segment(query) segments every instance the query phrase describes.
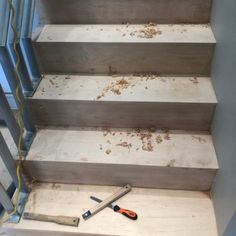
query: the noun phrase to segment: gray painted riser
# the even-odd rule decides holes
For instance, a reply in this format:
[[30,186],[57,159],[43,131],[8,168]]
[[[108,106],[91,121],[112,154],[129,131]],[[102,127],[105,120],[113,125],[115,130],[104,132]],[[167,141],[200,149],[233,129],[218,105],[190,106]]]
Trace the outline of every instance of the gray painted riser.
[[70,43],[66,42],[62,43],[35,42],[35,47],[41,67],[43,73],[88,73],[101,74],[128,73],[155,72],[161,74],[174,74],[187,75],[191,74],[204,75],[208,76],[210,72],[210,67],[214,49],[214,44],[208,43],[124,43]]
[[182,103],[134,102],[83,101],[48,100],[38,99],[29,99],[29,104],[33,120],[35,124],[45,126],[69,126],[92,127],[113,127],[148,128],[152,127],[185,130],[209,130],[213,114],[215,108],[215,104],[199,103],[200,104],[188,103]]
[[200,190],[204,191],[210,189],[217,170],[212,169],[190,168],[164,167],[143,166],[133,165],[124,165],[89,163],[58,162],[54,161],[52,162],[46,161],[25,161],[24,163],[24,168],[27,174],[38,181],[43,182],[69,183],[103,185],[114,185],[121,186],[128,183],[134,187],[157,188],[175,189],[194,190]]
[[156,22],[160,24],[193,23],[208,23],[210,14],[211,4],[211,0],[36,0],[38,14],[40,23],[43,24],[119,24],[128,22],[133,24]]

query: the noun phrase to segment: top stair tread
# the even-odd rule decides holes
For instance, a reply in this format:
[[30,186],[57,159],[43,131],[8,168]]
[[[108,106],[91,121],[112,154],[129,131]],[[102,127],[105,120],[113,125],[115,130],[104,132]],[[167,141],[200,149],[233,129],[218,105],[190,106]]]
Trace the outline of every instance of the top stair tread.
[[211,27],[207,24],[192,25],[176,24],[170,25],[162,24],[154,25],[156,24],[140,25],[130,25],[125,25],[45,25],[42,30],[36,41],[40,43],[45,42],[64,42],[68,43],[72,42],[83,43],[215,43],[215,39]]

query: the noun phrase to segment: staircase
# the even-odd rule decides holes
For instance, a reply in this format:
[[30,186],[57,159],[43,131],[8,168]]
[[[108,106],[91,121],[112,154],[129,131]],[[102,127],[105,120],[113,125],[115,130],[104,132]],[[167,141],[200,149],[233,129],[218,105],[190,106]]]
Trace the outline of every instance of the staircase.
[[41,25],[34,33],[34,46],[40,63],[43,79],[33,97],[28,99],[33,121],[40,128],[24,163],[25,174],[38,183],[34,184],[26,206],[27,211],[45,214],[58,215],[79,216],[95,204],[88,197],[94,195],[103,199],[121,186],[130,183],[134,188],[131,193],[119,200],[119,204],[139,212],[138,222],[131,222],[107,208],[86,222],[81,220],[80,226],[76,228],[41,222],[23,220],[17,225],[6,224],[4,228],[9,235],[26,236],[47,234],[64,236],[81,235],[111,235],[210,236],[217,236],[214,212],[209,192],[218,168],[217,160],[210,133],[211,122],[217,102],[209,75],[214,48],[216,42],[209,23],[211,0],[88,0],[36,0]]

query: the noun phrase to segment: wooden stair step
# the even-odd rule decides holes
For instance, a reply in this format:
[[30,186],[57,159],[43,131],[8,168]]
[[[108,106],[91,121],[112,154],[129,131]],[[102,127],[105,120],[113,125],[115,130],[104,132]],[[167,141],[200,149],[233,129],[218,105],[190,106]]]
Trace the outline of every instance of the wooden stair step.
[[56,235],[61,236],[71,236],[75,235],[80,236],[88,235],[111,236],[147,236],[184,236],[188,235],[195,236],[217,236],[217,232],[213,206],[208,193],[195,191],[158,190],[133,188],[132,191],[117,201],[116,203],[122,207],[136,211],[138,214],[138,221],[132,221],[117,213],[108,208],[105,209],[85,222],[82,218],[81,215],[95,205],[96,203],[91,200],[89,196],[95,196],[99,198],[104,199],[116,191],[119,187],[72,185],[50,184],[34,184],[24,211],[40,214],[70,216],[74,217],[77,216],[81,217],[79,227],[74,227],[59,225],[52,223],[24,220],[22,218],[19,224],[4,224],[0,231],[10,236],[16,235],[21,236],[38,236],[45,235],[52,236]]
[[29,104],[34,122],[39,125],[54,125],[110,127],[139,127],[148,128],[153,127],[175,129],[209,130],[213,113],[217,102],[210,78],[204,77],[159,77],[154,75],[147,74],[136,76],[91,76],[79,75],[75,76],[63,75],[46,75],[32,98],[29,98]]
[[146,72],[156,72],[160,74],[188,74],[209,75],[210,71],[210,66],[215,44],[215,38],[209,25],[160,25],[151,24],[147,25],[45,25],[36,38],[34,43],[41,65],[43,73],[96,73],[104,74],[123,73]]
[[201,190],[209,190],[211,186],[218,167],[217,161],[212,141],[211,136],[206,133],[167,131],[142,130],[126,129],[87,129],[73,130],[43,129],[39,130],[26,159],[23,164],[27,174],[36,180],[44,182],[76,183],[106,185],[122,185],[127,182],[134,186],[140,187]]
[[37,0],[36,3],[40,24],[111,24],[133,23],[143,23],[156,22],[164,24],[183,23],[189,24],[194,23],[208,23],[210,19],[211,0],[180,0],[176,1],[170,0],[124,0],[120,1],[114,0],[89,0],[91,1],[83,0]]

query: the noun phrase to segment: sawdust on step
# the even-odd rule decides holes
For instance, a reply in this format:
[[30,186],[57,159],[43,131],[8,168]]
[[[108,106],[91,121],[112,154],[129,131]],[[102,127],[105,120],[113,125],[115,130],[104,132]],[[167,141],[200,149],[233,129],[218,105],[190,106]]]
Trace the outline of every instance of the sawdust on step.
[[198,84],[199,84],[198,78],[196,77],[191,78],[189,79],[192,83],[197,85]]
[[130,34],[130,36],[137,36],[137,37],[150,39],[156,36],[157,35],[163,34],[162,33],[161,29],[160,31],[156,23],[151,22],[148,24],[144,25],[142,29],[133,31]]
[[130,149],[132,146],[132,144],[125,141],[126,142],[123,142],[115,145],[119,146]]
[[107,149],[106,152],[107,156],[108,155],[112,152],[110,149]]
[[117,95],[121,95],[122,91],[131,87],[135,86],[136,85],[131,82],[131,81],[124,78],[114,81],[112,81],[111,84],[110,84],[103,89],[101,94],[97,96],[96,100],[97,99],[98,100],[105,96],[107,93],[112,92],[112,93]]
[[[118,136],[118,138],[119,142],[117,143],[111,142],[109,138],[106,142],[107,144],[108,145],[115,145],[123,148],[127,148],[130,152],[131,148],[137,151],[141,149],[140,148],[144,151],[149,152],[151,152],[165,141],[167,141],[171,140],[171,137],[168,130],[165,130],[157,132],[156,128],[142,129],[137,128],[135,131],[131,132],[114,132],[109,129],[103,129],[103,136],[108,138],[112,136]],[[139,143],[138,147],[132,144],[132,139],[134,138],[140,140],[140,145]],[[111,149],[108,149],[104,152],[109,155],[111,153]],[[100,150],[104,150],[102,149],[100,144]]]
[[[96,98],[98,100],[99,100],[107,95],[105,94],[112,93],[116,95],[121,95],[124,90],[130,89],[137,85],[139,83],[145,82],[145,81],[157,79],[161,79],[161,78],[156,76],[159,74],[150,72],[148,73],[135,73],[132,75],[125,77],[121,77],[120,79],[113,81],[110,82],[110,84],[104,87],[101,92]],[[143,88],[146,90],[149,89],[147,85],[146,87],[144,84]],[[113,75],[111,76],[116,78],[119,76],[115,75]],[[134,91],[129,92],[132,94],[133,92]],[[139,77],[139,79],[136,78]]]

